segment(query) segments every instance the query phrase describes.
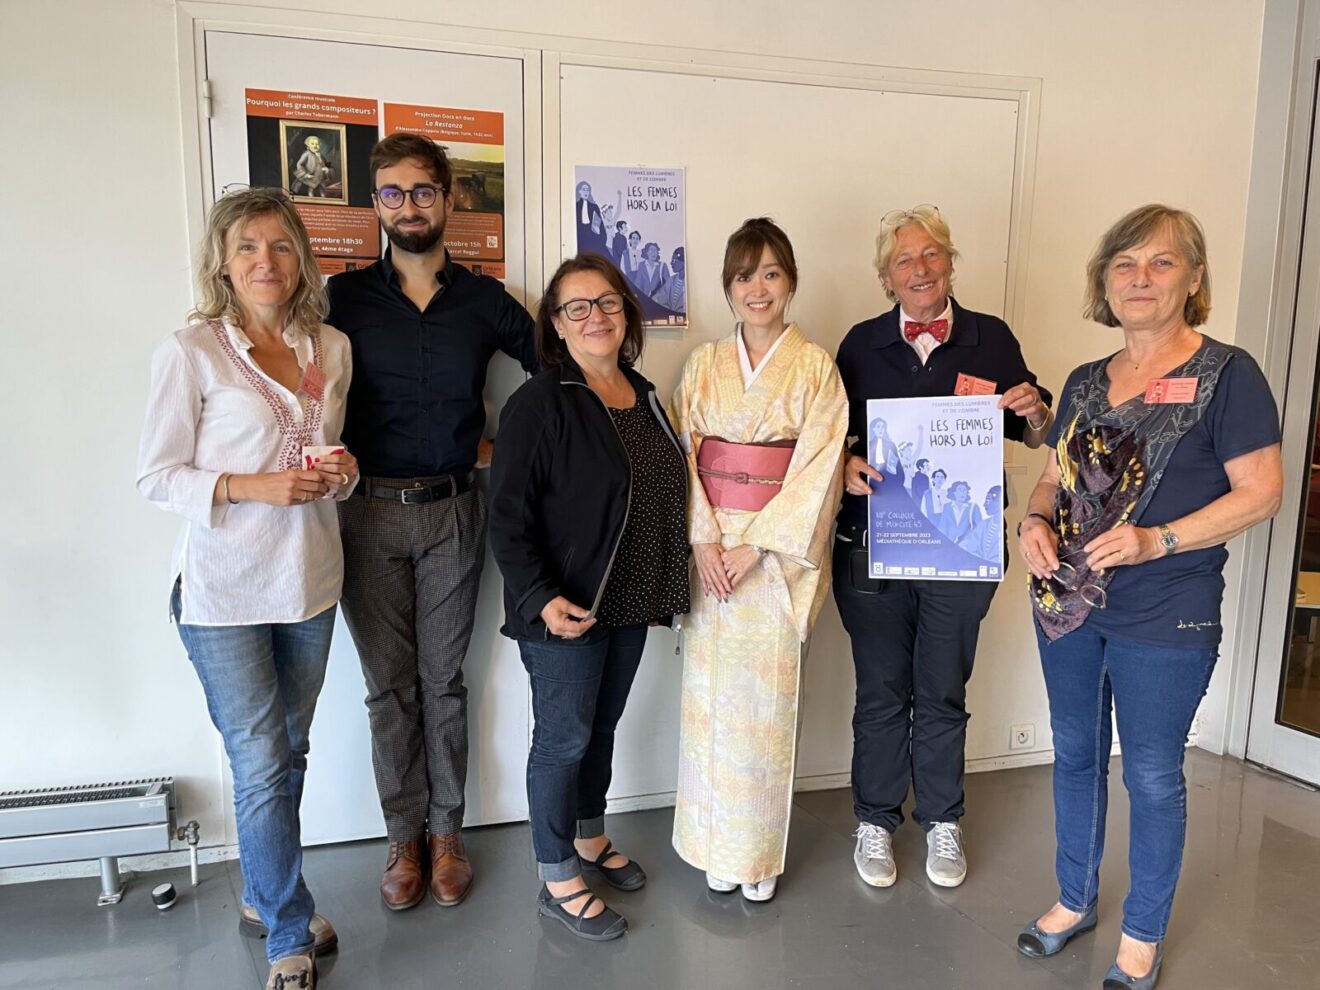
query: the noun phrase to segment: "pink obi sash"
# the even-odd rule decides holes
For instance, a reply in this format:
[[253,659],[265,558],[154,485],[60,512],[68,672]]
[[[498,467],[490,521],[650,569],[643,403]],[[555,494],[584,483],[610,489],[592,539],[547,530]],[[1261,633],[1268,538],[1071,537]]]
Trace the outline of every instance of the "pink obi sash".
[[698,473],[707,498],[712,507],[759,511],[780,491],[796,444],[794,440],[775,441],[762,444],[738,444],[716,437],[702,439],[698,453]]

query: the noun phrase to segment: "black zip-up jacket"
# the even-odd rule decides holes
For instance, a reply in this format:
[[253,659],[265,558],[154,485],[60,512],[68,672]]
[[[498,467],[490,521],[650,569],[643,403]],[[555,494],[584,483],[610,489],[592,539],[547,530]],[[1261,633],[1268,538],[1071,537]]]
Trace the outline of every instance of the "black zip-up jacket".
[[[577,364],[569,361],[536,374],[512,395],[502,410],[492,466],[489,524],[490,543],[504,582],[505,622],[500,632],[514,639],[543,639],[551,636],[540,614],[545,605],[559,595],[594,613],[600,602],[628,514],[631,486],[631,469],[626,450],[604,401],[590,388]],[[640,401],[648,407],[681,454],[682,449],[656,396],[654,385],[633,369],[623,368]]]

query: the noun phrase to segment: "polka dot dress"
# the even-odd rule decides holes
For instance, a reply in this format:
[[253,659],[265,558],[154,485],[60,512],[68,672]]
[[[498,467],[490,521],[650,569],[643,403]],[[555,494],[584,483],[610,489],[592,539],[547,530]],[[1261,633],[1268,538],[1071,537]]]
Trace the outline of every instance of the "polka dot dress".
[[686,531],[686,463],[641,396],[632,408],[608,409],[627,450],[632,472],[632,488],[628,516],[598,612],[600,624],[613,628],[649,623],[665,617],[688,612],[690,604],[688,559],[690,551]]

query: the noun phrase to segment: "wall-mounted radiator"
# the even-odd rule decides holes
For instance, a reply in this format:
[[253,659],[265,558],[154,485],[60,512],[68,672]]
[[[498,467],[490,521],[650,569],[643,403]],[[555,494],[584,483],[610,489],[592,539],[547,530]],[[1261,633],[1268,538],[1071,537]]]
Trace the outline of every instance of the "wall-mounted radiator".
[[0,792],[0,868],[49,864],[92,859],[100,860],[102,889],[98,904],[116,904],[123,896],[117,857],[169,852],[175,831],[174,782],[172,776],[152,779],[27,791]]

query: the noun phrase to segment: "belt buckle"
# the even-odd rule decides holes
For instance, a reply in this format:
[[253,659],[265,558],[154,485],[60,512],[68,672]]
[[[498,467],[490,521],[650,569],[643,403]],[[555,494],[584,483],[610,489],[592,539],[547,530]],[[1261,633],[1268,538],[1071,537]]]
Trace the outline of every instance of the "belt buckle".
[[[430,491],[419,484],[410,489],[405,489],[399,492],[402,504],[420,504],[430,500]],[[413,494],[422,497],[410,498]]]

